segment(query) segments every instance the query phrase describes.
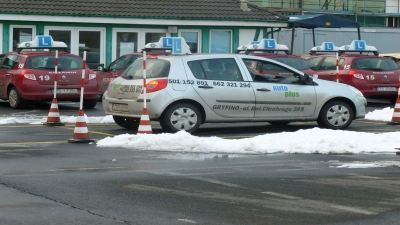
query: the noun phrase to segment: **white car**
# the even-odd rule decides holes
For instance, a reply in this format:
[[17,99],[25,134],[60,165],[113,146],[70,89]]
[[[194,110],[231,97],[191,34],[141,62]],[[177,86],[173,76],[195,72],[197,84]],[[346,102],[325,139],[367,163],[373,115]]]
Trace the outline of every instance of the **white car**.
[[[262,57],[240,54],[189,54],[173,55],[146,58],[146,106],[150,120],[159,121],[164,131],[173,132],[184,130],[190,133],[196,131],[202,123],[233,122],[268,122],[273,125],[278,124],[287,124],[294,121],[317,121],[320,127],[335,129],[343,129],[349,126],[354,119],[365,118],[366,100],[360,91],[353,87],[345,84],[322,80],[314,79],[307,74],[279,62]],[[129,129],[138,129],[144,106],[143,67],[143,58],[139,58],[125,70],[123,74],[111,82],[103,97],[103,107],[106,114],[111,115],[119,126]]]

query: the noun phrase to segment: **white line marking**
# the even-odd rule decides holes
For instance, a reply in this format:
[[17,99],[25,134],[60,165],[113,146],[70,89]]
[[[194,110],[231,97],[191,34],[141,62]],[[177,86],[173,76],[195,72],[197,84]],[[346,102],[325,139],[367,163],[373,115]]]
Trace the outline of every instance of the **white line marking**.
[[343,210],[355,213],[363,214],[368,215],[375,215],[378,213],[368,211],[355,208],[346,206],[336,205],[331,205],[330,207],[337,209]]
[[277,197],[279,197],[292,200],[298,200],[302,199],[302,198],[294,196],[286,195],[287,194],[282,194],[274,192],[261,192],[262,194],[266,194],[271,195]]

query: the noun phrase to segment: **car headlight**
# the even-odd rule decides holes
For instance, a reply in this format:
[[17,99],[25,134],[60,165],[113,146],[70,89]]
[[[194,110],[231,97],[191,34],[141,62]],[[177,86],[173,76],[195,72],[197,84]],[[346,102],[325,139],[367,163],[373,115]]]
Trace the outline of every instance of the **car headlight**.
[[350,89],[357,94],[361,96],[363,96],[362,92],[360,91],[356,88],[352,86],[348,85],[349,89]]

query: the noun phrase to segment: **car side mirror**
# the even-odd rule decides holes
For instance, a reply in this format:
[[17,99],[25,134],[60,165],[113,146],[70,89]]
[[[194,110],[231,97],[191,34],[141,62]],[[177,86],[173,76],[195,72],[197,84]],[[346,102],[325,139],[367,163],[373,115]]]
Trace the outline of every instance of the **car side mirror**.
[[97,70],[99,71],[103,71],[104,69],[104,64],[101,64],[97,66]]
[[305,76],[300,76],[301,82],[301,84],[311,84],[313,83],[313,79],[310,75],[306,74],[303,75]]

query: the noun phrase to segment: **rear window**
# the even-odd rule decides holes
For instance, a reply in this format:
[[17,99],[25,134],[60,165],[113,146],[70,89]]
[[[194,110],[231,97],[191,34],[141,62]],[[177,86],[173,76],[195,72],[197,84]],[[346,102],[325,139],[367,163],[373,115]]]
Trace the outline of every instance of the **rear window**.
[[399,68],[398,66],[393,60],[385,58],[363,58],[361,59],[357,59],[352,62],[352,68],[355,69],[372,70],[383,71],[394,70],[398,70]]
[[[169,72],[170,68],[170,62],[162,59],[146,59],[146,78],[155,78],[168,77]],[[143,59],[137,59],[129,66],[121,76],[126,79],[143,79]]]
[[298,70],[308,70],[309,68],[309,67],[305,61],[301,58],[270,58],[272,59],[287,65],[292,67]]
[[[26,60],[25,67],[25,68],[30,69],[43,69],[54,70],[55,68],[55,56],[32,56],[34,57],[30,57]],[[82,69],[82,59],[78,57],[70,56],[59,56],[58,59],[58,70],[71,70]]]

